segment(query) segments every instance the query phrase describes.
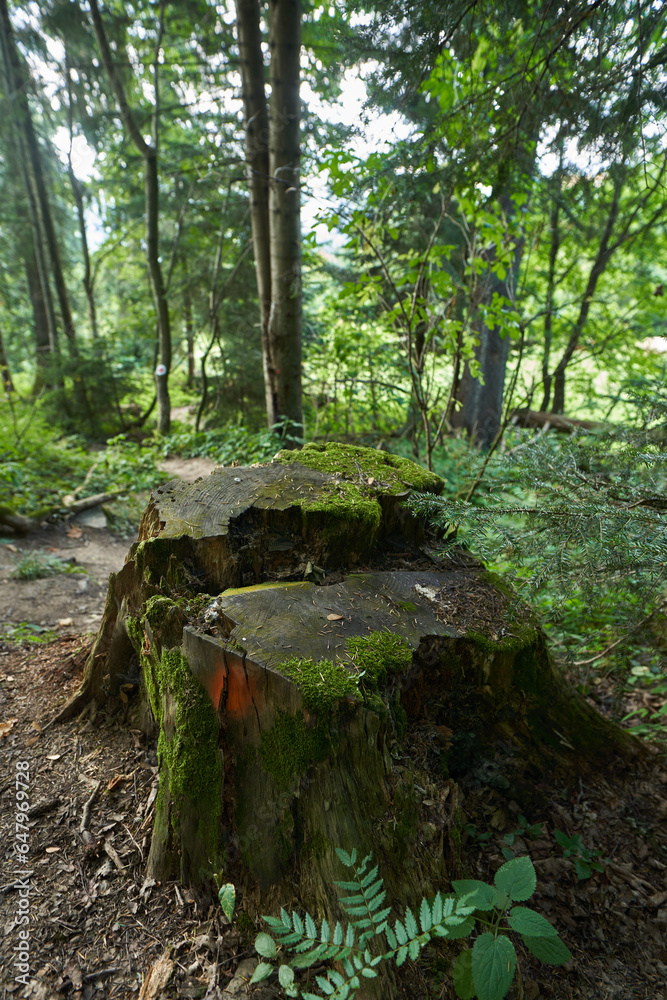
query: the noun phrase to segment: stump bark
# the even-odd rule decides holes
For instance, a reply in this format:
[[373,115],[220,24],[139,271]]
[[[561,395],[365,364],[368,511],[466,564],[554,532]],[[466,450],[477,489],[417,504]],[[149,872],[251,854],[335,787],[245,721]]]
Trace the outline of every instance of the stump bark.
[[100,704],[136,683],[145,731],[157,740],[160,782],[148,869],[153,878],[177,877],[199,886],[217,872],[243,888],[244,906],[253,916],[296,901],[329,919],[337,916],[330,885],[339,876],[333,847],[374,851],[391,899],[408,902],[445,886],[458,864],[463,823],[461,782],[479,781],[503,789],[527,811],[545,777],[567,780],[583,772],[642,756],[641,744],[597,713],[555,670],[542,633],[526,608],[508,616],[512,600],[505,587],[468,554],[452,546],[440,557],[441,542],[402,503],[414,490],[440,492],[443,481],[405,460],[372,450],[332,444],[279,454],[271,464],[249,468],[223,468],[191,486],[175,480],[155,490],[123,570],[110,581],[103,624],[87,665],[82,688],[60,717],[73,713],[93,697]]

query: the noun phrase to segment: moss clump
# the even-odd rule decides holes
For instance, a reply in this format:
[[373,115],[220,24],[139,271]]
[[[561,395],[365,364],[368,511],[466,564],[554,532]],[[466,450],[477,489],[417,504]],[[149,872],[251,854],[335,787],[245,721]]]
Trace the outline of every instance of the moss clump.
[[322,717],[329,716],[338,702],[344,698],[356,697],[358,693],[356,679],[339,661],[303,659],[293,656],[281,663],[278,668],[284,674],[293,680],[302,693],[303,702],[308,710]]
[[256,927],[254,922],[248,913],[241,909],[236,916],[236,926],[243,941],[252,939],[256,933]]
[[375,480],[383,491],[398,495],[408,489],[423,492],[441,493],[444,486],[443,480],[407,459],[380,450],[334,442],[320,444],[310,442],[299,451],[280,451],[275,459],[285,464],[298,462],[314,470],[351,479],[366,491],[374,485],[368,480]]
[[408,643],[399,635],[393,633],[376,631],[365,637],[352,637],[347,642],[347,650],[357,668],[365,673],[365,677],[370,683],[371,687],[376,688],[385,681],[389,673],[398,673],[407,669],[412,661],[412,650]]
[[328,734],[322,722],[315,727],[307,726],[302,713],[298,712],[293,715],[278,710],[277,718],[269,731],[261,734],[259,753],[264,770],[272,777],[278,789],[287,790],[313,763],[324,760],[329,753],[330,745]]
[[177,703],[174,735],[168,740],[162,721],[161,706],[152,702],[154,714],[160,718],[160,734],[158,740],[158,755],[161,773],[166,764],[169,791],[172,802],[172,825],[176,826],[185,800],[196,804],[198,827],[196,836],[202,856],[214,864],[219,853],[218,830],[221,809],[220,794],[222,771],[218,747],[218,720],[208,694],[192,675],[188,663],[179,648],[164,651],[157,667],[160,682],[152,684],[154,698],[162,690],[172,691]]
[[399,602],[399,607],[403,610],[409,613],[413,613],[418,610],[417,606],[413,602],[407,601]]
[[347,522],[358,522],[372,535],[376,532],[381,523],[382,513],[378,500],[368,496],[353,483],[341,479],[324,485],[323,492],[318,499],[302,501],[301,506],[302,510],[308,512],[319,512],[326,513],[329,518],[333,518]]

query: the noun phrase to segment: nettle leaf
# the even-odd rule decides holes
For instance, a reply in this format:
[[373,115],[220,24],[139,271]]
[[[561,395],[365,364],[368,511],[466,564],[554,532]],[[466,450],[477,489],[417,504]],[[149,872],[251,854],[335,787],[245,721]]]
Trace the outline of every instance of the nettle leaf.
[[257,936],[255,942],[255,948],[258,954],[266,958],[275,958],[277,952],[275,940],[268,934],[264,932],[260,932]]
[[547,964],[556,965],[564,964],[572,958],[572,954],[562,940],[558,937],[543,937],[523,936],[522,939],[524,944],[533,955],[541,961]]
[[261,982],[269,978],[274,968],[270,963],[259,963],[253,973],[250,983],[252,984]]
[[553,938],[558,937],[558,933],[551,923],[542,915],[529,908],[518,906],[512,908],[508,917],[508,921],[511,928],[522,935],[527,935],[532,937]]
[[475,920],[473,916],[468,916],[456,924],[448,921],[446,929],[446,936],[451,939],[458,939],[469,936],[475,928]]
[[468,879],[452,881],[452,886],[458,898],[467,896],[466,903],[474,907],[479,910],[486,911],[493,909],[494,891],[493,886],[478,880]]
[[285,965],[280,965],[278,972],[279,983],[284,988],[291,986],[295,978],[293,969],[289,966]]
[[476,994],[472,973],[472,951],[467,949],[458,955],[452,966],[452,974],[453,982],[456,994],[459,1000],[473,1000]]
[[227,883],[221,887],[218,893],[219,901],[223,912],[229,921],[232,922],[235,905],[236,895],[235,886],[231,883]]
[[475,989],[479,1000],[504,1000],[513,980],[516,966],[516,953],[510,940],[504,936],[495,937],[492,933],[486,932],[476,939],[472,951],[472,972]]
[[512,901],[518,902],[527,900],[534,894],[537,882],[535,870],[531,858],[523,856],[509,861],[498,870],[494,878],[494,882],[498,890],[507,894]]

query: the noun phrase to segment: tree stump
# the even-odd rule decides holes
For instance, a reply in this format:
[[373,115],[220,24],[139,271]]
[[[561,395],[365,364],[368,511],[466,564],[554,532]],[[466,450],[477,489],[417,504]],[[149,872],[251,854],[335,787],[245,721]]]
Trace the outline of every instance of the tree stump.
[[391,899],[409,901],[446,885],[457,860],[462,826],[460,780],[479,773],[528,810],[544,777],[563,778],[641,755],[641,743],[600,716],[555,670],[542,633],[526,608],[508,615],[513,596],[478,561],[453,545],[440,557],[441,542],[401,503],[414,491],[440,492],[443,481],[410,462],[370,449],[330,444],[281,453],[270,464],[248,468],[221,468],[191,486],[176,480],[155,490],[122,572],[111,578],[104,619],[78,694],[60,717],[70,715],[93,697],[99,704],[137,685],[146,733],[157,737],[160,783],[148,869],[153,878],[176,877],[199,886],[218,872],[243,887],[245,907],[254,915],[296,901],[327,918],[336,917],[330,887],[336,877],[334,846],[374,851]]

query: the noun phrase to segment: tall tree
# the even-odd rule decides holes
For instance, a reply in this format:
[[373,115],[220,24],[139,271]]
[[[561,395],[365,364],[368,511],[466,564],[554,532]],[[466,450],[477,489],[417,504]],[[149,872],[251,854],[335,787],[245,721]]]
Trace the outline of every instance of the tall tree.
[[42,161],[42,157],[27,96],[29,87],[28,72],[19,55],[9,14],[7,0],[0,0],[0,50],[2,54],[6,91],[14,106],[13,119],[21,163],[21,170],[31,211],[35,245],[44,297],[47,297],[46,287],[48,283],[47,265],[53,279],[64,331],[73,354],[77,353],[74,321],[70,304]]
[[302,307],[300,204],[300,116],[299,93],[301,38],[301,0],[271,0],[269,5],[270,101],[267,109],[264,60],[262,50],[261,11],[258,0],[237,0],[237,34],[241,64],[246,134],[246,161],[251,202],[251,215],[261,321],[263,361],[268,426],[272,426],[282,419],[286,420],[289,437],[300,438],[303,431],[301,372]]
[[122,79],[112,55],[97,0],[90,0],[90,10],[104,68],[115,96],[120,114],[128,135],[142,157],[144,165],[145,198],[146,256],[157,317],[159,351],[155,377],[158,410],[158,430],[165,434],[169,432],[171,412],[168,382],[172,356],[170,312],[161,264],[159,226],[160,214],[158,161],[159,155],[160,102],[159,70],[164,28],[165,0],[160,0],[158,26],[153,63],[153,88],[154,96],[151,114],[151,142],[147,141],[128,102]]

